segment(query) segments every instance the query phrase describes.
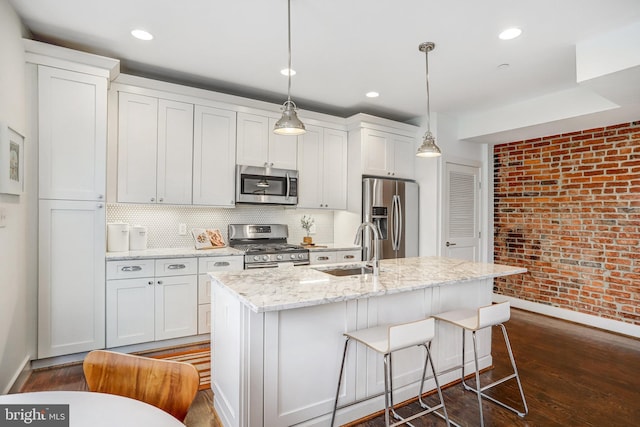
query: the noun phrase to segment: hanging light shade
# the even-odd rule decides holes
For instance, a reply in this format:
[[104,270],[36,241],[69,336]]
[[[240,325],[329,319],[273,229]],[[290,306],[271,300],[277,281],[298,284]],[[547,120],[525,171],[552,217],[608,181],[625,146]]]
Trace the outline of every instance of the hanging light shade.
[[441,150],[437,145],[435,139],[432,134],[430,128],[430,102],[429,83],[428,60],[428,52],[429,52],[436,48],[434,42],[424,42],[419,45],[419,50],[425,53],[426,63],[426,82],[427,104],[427,130],[423,138],[423,141],[416,154],[419,157],[437,157],[441,155]]
[[291,91],[291,38],[291,0],[288,0],[288,82],[288,96],[282,107],[282,116],[276,123],[274,127],[274,133],[282,135],[297,135],[304,134],[306,130],[304,125],[297,115],[297,108],[295,103],[291,99],[290,93]]

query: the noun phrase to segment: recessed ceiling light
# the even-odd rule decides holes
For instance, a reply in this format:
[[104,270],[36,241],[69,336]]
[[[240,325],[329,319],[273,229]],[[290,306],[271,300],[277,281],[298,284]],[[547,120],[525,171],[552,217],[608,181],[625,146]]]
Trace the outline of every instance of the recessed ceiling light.
[[154,38],[153,35],[148,32],[144,30],[139,29],[135,29],[131,31],[132,36],[133,36],[138,39],[148,41],[148,40],[152,40]]
[[371,91],[366,93],[366,97],[371,98],[375,98],[379,97],[379,93],[374,91]]
[[282,69],[280,72],[282,75],[287,76],[292,75],[290,76],[296,75],[296,71],[292,69],[284,68],[286,69]]
[[506,29],[499,34],[499,38],[503,40],[510,40],[516,38],[521,35],[522,31],[521,29],[515,27]]

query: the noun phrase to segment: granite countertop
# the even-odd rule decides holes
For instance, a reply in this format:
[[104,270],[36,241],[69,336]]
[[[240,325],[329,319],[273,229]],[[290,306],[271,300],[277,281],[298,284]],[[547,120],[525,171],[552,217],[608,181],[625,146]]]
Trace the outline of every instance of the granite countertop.
[[[244,304],[255,312],[277,311],[355,299],[379,296],[421,289],[428,287],[445,285],[522,273],[527,272],[525,268],[493,264],[477,263],[456,259],[441,257],[415,257],[398,259],[381,260],[379,276],[375,278],[372,274],[337,277],[317,270],[312,267],[289,267],[247,270],[236,272],[209,272],[213,284],[228,288]],[[326,270],[330,265],[315,266]],[[365,263],[350,263],[347,265],[362,265]]]
[[121,260],[130,260],[156,258],[177,258],[200,257],[210,257],[236,255],[243,255],[245,252],[229,247],[197,250],[192,247],[185,247],[181,248],[156,248],[139,251],[113,252],[106,252],[106,261]]

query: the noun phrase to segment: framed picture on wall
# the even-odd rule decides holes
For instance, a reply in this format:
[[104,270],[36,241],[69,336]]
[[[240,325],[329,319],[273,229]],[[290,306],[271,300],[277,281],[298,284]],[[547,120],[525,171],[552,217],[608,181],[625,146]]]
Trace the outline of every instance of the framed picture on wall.
[[23,193],[24,183],[24,137],[4,123],[0,123],[0,193],[7,194],[19,195]]

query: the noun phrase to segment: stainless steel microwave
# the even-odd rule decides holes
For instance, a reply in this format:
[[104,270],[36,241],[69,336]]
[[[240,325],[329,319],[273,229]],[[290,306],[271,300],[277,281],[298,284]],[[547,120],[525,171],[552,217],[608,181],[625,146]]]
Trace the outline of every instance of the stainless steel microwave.
[[236,186],[236,203],[265,204],[290,205],[297,205],[298,201],[298,171],[282,169],[237,165]]

